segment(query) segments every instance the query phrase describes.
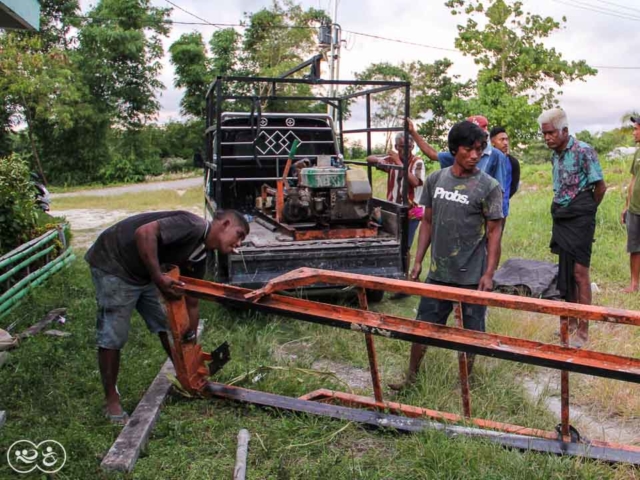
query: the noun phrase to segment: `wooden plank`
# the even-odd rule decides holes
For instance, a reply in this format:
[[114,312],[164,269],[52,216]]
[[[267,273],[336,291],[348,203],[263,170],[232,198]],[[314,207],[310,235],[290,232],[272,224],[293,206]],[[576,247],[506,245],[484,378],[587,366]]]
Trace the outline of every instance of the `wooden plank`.
[[47,326],[60,316],[64,316],[66,313],[66,308],[59,308],[51,311],[41,320],[35,324],[28,328],[17,336],[21,340],[37,334],[43,330]]
[[236,461],[233,476],[233,480],[245,480],[246,476],[246,467],[247,461],[248,447],[250,436],[249,432],[245,429],[241,429],[238,435],[238,442],[236,456]]
[[6,412],[4,411],[0,411],[0,427],[1,429],[4,425],[6,421]]
[[101,469],[109,471],[131,472],[142,450],[146,444],[158,418],[161,406],[172,385],[167,377],[168,373],[175,376],[175,371],[171,360],[167,359],[125,426],[101,463]]
[[462,426],[451,425],[415,418],[409,418],[396,415],[304,400],[210,382],[207,387],[207,393],[217,397],[298,412],[319,415],[347,421],[353,421],[381,428],[387,428],[413,433],[426,430],[439,430],[452,437],[463,435],[484,439],[506,447],[522,450],[529,450],[558,455],[568,455],[585,457],[608,462],[622,462],[640,465],[640,453],[621,449],[592,445],[588,443],[570,443],[559,440],[552,440]]
[[[160,409],[172,385],[167,376],[170,375],[175,377],[176,373],[171,359],[167,359],[153,381],[114,443],[101,463],[101,469],[109,471],[131,472],[142,450],[146,445],[160,413]],[[199,339],[204,329],[204,325],[201,320],[196,334]]]

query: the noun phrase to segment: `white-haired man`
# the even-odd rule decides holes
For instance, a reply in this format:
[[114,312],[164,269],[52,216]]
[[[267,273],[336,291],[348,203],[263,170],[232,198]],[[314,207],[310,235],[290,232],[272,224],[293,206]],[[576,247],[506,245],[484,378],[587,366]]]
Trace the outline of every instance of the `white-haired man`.
[[[552,166],[554,198],[551,208],[553,227],[550,245],[552,252],[559,255],[558,289],[566,301],[584,304],[591,304],[591,289],[589,271],[595,228],[595,215],[606,191],[602,169],[595,151],[590,145],[577,140],[569,134],[567,114],[561,109],[555,108],[542,112],[538,120],[545,143],[553,151]],[[569,325],[572,345],[580,348],[588,339],[588,321],[571,318]]]

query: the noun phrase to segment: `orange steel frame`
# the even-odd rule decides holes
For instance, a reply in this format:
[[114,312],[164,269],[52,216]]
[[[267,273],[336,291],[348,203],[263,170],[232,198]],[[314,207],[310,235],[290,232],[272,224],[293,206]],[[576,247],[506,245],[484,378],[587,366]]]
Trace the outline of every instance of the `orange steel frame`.
[[[568,346],[567,320],[570,316],[593,321],[640,326],[640,312],[521,297],[361,275],[306,268],[302,268],[271,280],[263,288],[252,291],[242,288],[179,276],[177,268],[168,273],[184,282],[182,289],[186,295],[239,305],[249,305],[256,309],[290,316],[301,319],[362,332],[365,338],[375,398],[322,389],[304,395],[300,400],[339,404],[403,414],[408,417],[425,417],[443,422],[467,424],[478,428],[569,443],[580,440],[572,437],[569,419],[569,371],[640,383],[640,360]],[[559,432],[531,428],[472,417],[467,368],[467,352],[554,368],[561,370],[561,421]],[[382,336],[458,350],[463,416],[384,400],[374,343],[374,335]],[[561,346],[500,335],[462,329],[461,306],[462,302],[555,315],[561,318]],[[169,319],[173,337],[172,353],[178,379],[187,391],[203,394],[210,393],[208,375],[205,362],[212,360],[189,334],[189,323],[184,299],[167,301]],[[369,311],[364,289],[374,289],[429,297],[455,302],[456,327],[442,326]],[[277,295],[278,292],[317,284],[348,285],[356,287],[361,309],[356,309],[320,303],[289,296]],[[618,450],[634,455],[640,453],[640,447],[593,440],[589,446]]]

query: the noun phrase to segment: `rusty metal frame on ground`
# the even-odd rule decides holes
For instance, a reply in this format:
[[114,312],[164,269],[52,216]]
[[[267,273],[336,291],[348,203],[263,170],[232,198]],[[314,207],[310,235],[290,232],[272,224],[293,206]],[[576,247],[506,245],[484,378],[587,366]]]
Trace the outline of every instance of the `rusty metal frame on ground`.
[[[575,317],[587,320],[640,326],[640,312],[522,297],[315,269],[302,268],[276,278],[260,289],[253,291],[237,287],[184,277],[175,268],[170,274],[184,282],[184,294],[207,300],[222,301],[229,305],[247,306],[256,310],[364,333],[375,398],[322,389],[312,392],[297,399],[221,385],[207,381],[208,371],[204,363],[210,359],[188,335],[189,323],[184,299],[168,301],[168,315],[173,336],[173,355],[177,376],[184,388],[191,392],[341,418],[348,418],[371,424],[387,425],[403,430],[403,423],[393,414],[401,414],[416,420],[408,431],[424,428],[434,428],[432,423],[417,420],[427,418],[446,423],[463,423],[465,427],[442,427],[445,431],[484,437],[510,447],[562,454],[578,455],[613,462],[621,461],[640,465],[640,446],[626,445],[581,439],[569,422],[569,395],[568,372],[574,372],[640,383],[640,359],[568,347],[567,318]],[[561,422],[556,431],[537,429],[472,417],[467,368],[467,353],[477,354],[562,370]],[[463,416],[384,400],[374,345],[374,335],[459,351]],[[495,334],[461,329],[460,310],[463,302],[560,316],[561,322],[561,346]],[[443,326],[371,311],[367,307],[365,289],[374,289],[436,298],[455,302],[456,327]],[[319,283],[357,287],[360,309],[326,304],[274,293],[280,291],[297,289]],[[357,413],[362,408],[379,411],[372,417]],[[328,403],[335,404],[329,409],[317,407]]]

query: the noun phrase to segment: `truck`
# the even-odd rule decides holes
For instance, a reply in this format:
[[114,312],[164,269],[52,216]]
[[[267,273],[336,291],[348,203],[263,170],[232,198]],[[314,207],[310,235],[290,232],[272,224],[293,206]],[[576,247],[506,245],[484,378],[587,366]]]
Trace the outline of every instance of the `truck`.
[[[387,128],[372,128],[375,93],[398,89],[404,96],[405,116],[409,114],[409,82],[324,80],[312,78],[219,77],[208,88],[206,99],[205,155],[203,160],[204,178],[205,216],[211,219],[218,209],[234,209],[242,212],[250,222],[251,232],[236,252],[226,255],[214,252],[208,260],[208,275],[216,281],[247,288],[258,288],[275,277],[301,267],[309,267],[399,279],[406,277],[408,266],[408,246],[407,157],[400,169],[404,179],[404,201],[402,205],[373,196],[371,167],[361,160],[345,160],[343,154],[346,134],[366,134],[366,153],[371,154],[372,132],[404,131],[407,140],[406,126]],[[345,117],[351,104],[363,100],[365,109],[365,128],[345,129]],[[312,93],[329,87],[329,94],[299,95],[294,86],[306,83]],[[372,290],[366,293],[371,302],[380,301],[384,292]],[[330,111],[312,113],[319,106],[327,105]],[[305,107],[295,112],[297,104]]]

